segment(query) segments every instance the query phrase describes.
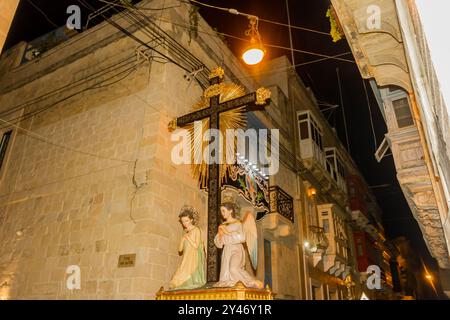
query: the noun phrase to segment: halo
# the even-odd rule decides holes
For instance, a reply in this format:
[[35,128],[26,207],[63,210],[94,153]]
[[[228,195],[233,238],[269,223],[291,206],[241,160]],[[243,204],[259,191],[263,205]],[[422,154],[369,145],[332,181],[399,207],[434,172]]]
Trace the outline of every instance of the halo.
[[193,223],[196,227],[198,225],[199,219],[199,214],[197,210],[192,206],[188,205],[185,205],[181,208],[180,213],[183,212],[187,211],[191,213],[192,213],[193,217]]

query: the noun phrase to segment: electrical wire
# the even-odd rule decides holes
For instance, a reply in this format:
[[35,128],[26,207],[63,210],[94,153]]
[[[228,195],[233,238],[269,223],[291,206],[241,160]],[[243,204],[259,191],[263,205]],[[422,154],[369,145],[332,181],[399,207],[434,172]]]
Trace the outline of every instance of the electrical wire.
[[[333,56],[304,50],[287,47],[275,44],[266,43],[262,42],[264,46],[290,51],[298,52],[299,53],[317,56],[324,58],[326,58],[320,61],[328,59],[332,59],[352,63],[356,62],[352,60],[339,58],[340,55]],[[216,32],[216,34],[208,33],[204,31],[199,31],[199,32],[208,34],[214,36],[220,35],[223,36],[242,41],[249,43],[252,42],[248,39],[247,39],[226,33],[220,32]],[[196,26],[189,25],[173,22],[169,20],[161,18],[155,18],[154,21],[161,21],[189,29]],[[130,10],[139,11],[139,8],[126,6],[107,1],[101,0],[97,0],[108,4],[115,5],[121,7],[128,7]],[[288,27],[290,25],[284,24]],[[350,54],[350,52],[344,54]],[[259,19],[263,22],[264,20]],[[148,18],[147,16],[144,17]]]
[[[177,8],[181,7],[181,0],[180,3],[178,5],[170,6],[166,7],[164,6],[160,8],[156,8],[142,7],[138,8],[141,10],[147,11],[163,11],[168,9]],[[98,1],[108,4],[119,6],[125,8],[129,8],[125,5],[123,5],[119,3],[115,3],[108,1],[102,0],[98,0]]]
[[[276,25],[288,27],[289,28],[301,30],[323,35],[330,36],[330,34],[326,32],[316,30],[309,28],[302,27],[289,24],[287,24],[258,17],[258,20],[268,23]],[[256,15],[254,15],[237,11],[237,9],[220,7],[208,4],[195,0],[190,0],[190,2],[198,4],[202,6],[211,8],[237,15],[251,16],[255,16],[256,18]],[[179,1],[186,3],[190,3],[187,1],[183,1]]]
[[6,120],[0,118],[0,122],[4,123],[10,126],[12,126],[23,132],[28,136],[54,146],[57,147],[73,152],[85,155],[102,159],[111,160],[121,162],[132,163],[133,161],[115,158],[112,158],[95,154],[74,148],[54,142],[48,139],[43,136],[24,128]]
[[[102,17],[110,24],[132,39],[139,43],[143,46],[153,51],[162,56],[179,67],[183,70],[189,73],[195,70],[190,70],[188,67],[184,66],[179,62],[164,54],[153,47],[152,47],[124,28],[114,21],[114,20],[107,17],[102,13]],[[161,37],[166,41],[167,41],[173,45],[173,39],[166,33],[160,29]],[[89,9],[94,11],[95,9],[83,0],[78,0],[82,5]],[[207,83],[203,83],[196,78],[196,80],[202,88],[206,88]],[[187,50],[182,47],[185,52],[186,57],[192,54]],[[138,20],[139,21],[135,21],[142,26],[142,22]],[[201,67],[207,69],[203,64]],[[146,18],[148,17],[144,15]]]
[[[267,47],[271,47],[288,51],[292,51],[304,54],[318,56],[324,58],[314,62],[317,62],[329,59],[337,60],[354,64],[355,62],[354,60],[344,59],[338,57],[352,53],[350,51],[345,53],[339,54],[334,56],[330,55],[322,54],[310,51],[287,47],[279,45],[267,43],[262,44]],[[209,35],[218,37],[218,35],[227,37],[245,42],[250,43],[251,40],[240,37],[226,33],[221,32],[217,32],[214,34],[204,31],[198,30],[198,32]],[[161,21],[184,28],[189,29],[194,26],[170,21],[162,18],[158,18],[154,20]],[[313,62],[307,62],[302,65],[305,65]]]
[[347,146],[348,153],[350,154],[350,143],[348,133],[347,123],[345,110],[343,98],[342,88],[340,75],[339,70],[339,68],[336,68],[336,69],[338,84],[339,91],[340,105],[342,108],[343,119]]
[[[58,94],[62,90],[70,86],[74,87],[73,83],[66,86],[57,89],[52,92],[43,95],[39,97],[26,102],[2,112],[1,115],[3,116],[14,112],[33,103],[40,102],[46,98]],[[12,119],[11,121],[19,120],[19,122],[39,113],[48,109],[49,108],[43,108],[43,109],[36,111],[31,112],[16,118]],[[96,75],[91,75],[84,79],[81,79],[85,81],[78,82],[78,81],[75,82],[76,86],[83,84],[91,80],[90,78]],[[103,73],[108,69],[112,67],[117,67],[122,61],[114,65],[104,69],[99,72]],[[65,98],[58,101],[57,103],[67,100]],[[95,86],[89,89],[99,88],[99,86]],[[75,93],[75,94],[68,97],[69,98],[79,93],[79,92]],[[128,58],[124,60],[125,62],[131,58]],[[101,87],[111,85],[107,84]]]
[[204,63],[192,54],[183,46],[176,41],[166,32],[158,26],[156,25],[154,21],[140,11],[140,10],[133,6],[130,6],[130,10],[125,13],[130,16],[132,20],[140,24],[147,33],[148,36],[151,37],[155,34],[159,37],[163,38],[167,44],[167,48],[172,51],[170,52],[176,55],[180,61],[184,61],[188,63],[190,68],[192,68],[191,72],[202,68],[204,72],[201,72],[202,79],[205,85],[209,85],[208,74],[209,71],[204,64]]
[[378,147],[378,145],[375,131],[372,114],[372,110],[365,81],[366,80],[362,79],[364,90],[368,108],[371,127],[372,132],[373,136],[374,144],[374,152],[376,152]]
[[[305,62],[308,63],[314,62],[316,61],[312,61],[310,62]],[[341,55],[347,54],[348,53],[345,53]],[[321,60],[323,59],[318,59]],[[304,64],[299,64],[302,65]],[[81,1],[80,0],[80,2],[81,2]],[[84,1],[83,0],[83,2],[84,2]],[[83,3],[82,2],[82,4],[83,4]],[[243,40],[244,40],[244,39],[243,38]],[[327,56],[327,58],[328,58],[328,57]],[[107,85],[106,84],[106,86],[107,86]]]
[[290,0],[285,0],[287,13],[288,25],[289,25],[288,29],[289,33],[289,37],[291,53],[292,64],[294,67],[295,63],[295,58],[293,48],[293,47],[292,28],[291,28],[289,4],[288,1]]
[[[0,119],[3,122],[14,126],[34,138],[39,139],[45,142],[71,151],[76,152],[95,157],[112,160],[130,163],[134,161],[127,160],[104,157],[94,154],[75,149],[70,147],[58,144],[48,140],[46,138],[26,129],[16,125],[16,124],[6,120]],[[168,57],[162,54],[153,48],[150,47],[145,43],[135,37],[129,32],[116,24],[111,22],[108,18],[107,21],[118,29],[126,34],[126,35],[152,50],[153,50],[170,61],[174,63],[186,71],[188,71],[182,66],[181,66]],[[83,90],[82,92],[92,89],[96,89],[111,85],[120,81],[127,77],[131,72],[129,72],[126,76],[106,85],[102,85],[96,84],[90,87]],[[31,114],[33,116],[38,114],[53,107],[62,101],[58,101],[58,102]],[[324,59],[319,59],[321,62],[325,59],[334,58],[331,56],[321,55]],[[297,161],[296,156],[292,154],[289,150],[285,149],[286,152]],[[81,93],[79,92],[63,99],[64,101],[75,95]],[[108,80],[118,76],[120,73],[119,73],[105,80]],[[122,73],[130,70],[136,68],[134,67],[126,70],[122,72]],[[84,1],[79,0],[79,2],[85,5]],[[298,169],[298,162],[296,165],[296,172]],[[26,117],[21,117],[22,122]],[[290,50],[289,48],[286,49]]]
[[15,112],[32,104],[38,103],[44,100],[49,97],[59,94],[63,90],[69,88],[73,88],[79,86],[104,75],[106,71],[115,68],[119,68],[122,63],[126,63],[122,66],[130,65],[128,64],[134,63],[134,58],[131,62],[131,59],[135,57],[132,55],[120,61],[102,69],[86,77],[73,81],[68,84],[51,91],[15,106],[8,109],[0,112],[0,116],[4,116]]
[[[93,85],[83,89],[79,90],[74,93],[70,94],[70,95],[59,100],[51,104],[41,108],[9,120],[11,122],[17,125],[20,121],[21,122],[48,110],[58,105],[58,104],[87,91],[96,89],[96,86],[100,85],[98,83],[93,84]],[[119,75],[125,72],[135,69],[135,66],[130,67],[132,68],[128,68],[108,78],[104,79],[101,83],[113,79]],[[0,128],[0,129],[4,129],[5,127]]]
[[[101,74],[96,74],[92,74],[87,77],[77,80],[72,83],[49,92],[13,107],[4,111],[0,112],[0,116],[4,116],[8,114],[13,113],[31,104],[40,102],[44,100],[48,97],[54,96],[64,89],[74,84],[79,85],[83,84],[91,80],[90,78],[96,75],[101,76]],[[291,67],[281,67],[283,68],[272,69],[271,71],[258,73],[253,75],[241,77],[229,76],[232,80],[240,80],[258,77],[259,76],[264,76],[273,75],[285,72],[293,68]],[[314,63],[323,61],[329,58],[322,58],[315,60],[311,61],[297,64],[293,66],[295,68]],[[109,69],[117,66],[123,62],[125,62],[134,57],[135,56],[131,56],[119,62],[118,63],[105,68],[98,72],[101,73]],[[332,57],[338,57],[350,54],[350,52],[345,52]],[[154,57],[153,61],[164,63],[164,61],[158,61],[157,58],[159,57]],[[216,35],[209,33],[205,33],[215,38],[217,37]]]
[[42,15],[43,15],[46,20],[56,28],[59,28],[59,26],[52,21],[45,13],[44,11],[43,11],[36,5],[30,0],[27,0],[27,2],[31,5]]
[[[351,51],[347,52],[333,56],[318,53],[305,50],[298,49],[286,47],[274,44],[264,43],[263,41],[263,45],[267,47],[271,47],[284,50],[297,52],[300,53],[317,56],[324,58],[319,61],[322,61],[328,59],[332,59],[351,63],[355,64],[355,60],[343,59],[337,58],[344,55],[351,54]],[[219,35],[246,42],[250,44],[250,40],[226,33],[221,32],[217,32],[214,34],[207,32],[199,30],[198,32],[205,34],[218,37]],[[173,22],[169,20],[161,18],[162,19],[154,19],[159,20],[165,22],[187,29],[193,26],[190,25],[182,24],[181,23]],[[304,63],[308,65],[308,62]]]

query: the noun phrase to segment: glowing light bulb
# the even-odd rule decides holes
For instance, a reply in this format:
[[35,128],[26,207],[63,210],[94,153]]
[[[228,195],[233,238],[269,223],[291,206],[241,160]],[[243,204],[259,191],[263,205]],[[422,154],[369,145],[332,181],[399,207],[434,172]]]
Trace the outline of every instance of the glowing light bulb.
[[246,49],[242,56],[242,58],[247,65],[255,65],[259,63],[264,59],[265,53],[263,49],[258,46],[253,46]]

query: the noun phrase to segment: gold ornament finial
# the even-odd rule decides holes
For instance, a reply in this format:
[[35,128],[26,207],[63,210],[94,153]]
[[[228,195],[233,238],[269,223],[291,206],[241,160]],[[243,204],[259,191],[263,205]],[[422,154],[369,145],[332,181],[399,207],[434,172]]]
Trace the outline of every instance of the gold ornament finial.
[[210,80],[214,78],[219,77],[221,79],[223,79],[225,72],[223,68],[219,66],[214,69],[213,69],[209,75],[209,80]]
[[168,128],[169,132],[172,132],[176,130],[177,126],[177,119],[173,119],[175,120],[170,121],[168,125]]
[[270,90],[263,87],[260,88],[256,90],[256,100],[255,104],[258,105],[264,105],[268,102],[266,101],[271,98],[271,92]]

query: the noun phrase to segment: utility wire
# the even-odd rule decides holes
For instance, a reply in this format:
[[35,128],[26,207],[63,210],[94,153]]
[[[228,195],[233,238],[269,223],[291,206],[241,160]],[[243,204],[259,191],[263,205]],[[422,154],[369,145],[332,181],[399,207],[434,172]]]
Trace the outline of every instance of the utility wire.
[[[89,90],[93,90],[100,84],[98,83],[93,84],[93,85],[83,89],[78,90],[77,92],[73,93],[68,96],[61,99],[51,104],[37,110],[35,110],[25,114],[9,120],[11,122],[17,121],[14,123],[17,124],[21,122],[48,110],[56,106],[60,103]],[[104,82],[112,79],[120,75],[125,72],[135,69],[135,66],[132,66],[132,67],[118,73],[102,81],[101,83],[105,83]],[[5,128],[6,127],[2,127],[1,129]]]
[[35,4],[30,0],[27,0],[27,2],[31,5],[42,15],[43,15],[46,20],[56,28],[59,28],[59,26],[52,21],[45,13],[44,11],[43,11]]
[[[207,67],[200,62],[202,64],[191,70],[185,66],[181,63],[162,53],[153,47],[146,43],[111,19],[107,17],[102,13],[102,17],[109,23],[117,29],[121,31],[130,38],[141,44],[143,46],[153,51],[162,56],[179,67],[185,71],[189,73],[196,70],[200,67],[206,69],[207,71]],[[175,51],[177,50],[176,44],[179,46],[178,50],[182,49],[184,54],[180,59],[182,62],[186,61],[186,57],[192,57],[191,53],[183,47],[182,47],[165,32],[153,23],[153,21],[147,20],[149,23],[153,24],[153,32],[157,34],[152,40],[156,38],[160,37],[170,44]],[[78,0],[82,5],[91,10],[96,10],[92,6],[88,4],[83,0]],[[205,83],[196,78],[196,80],[203,89],[207,88]],[[138,18],[135,22],[142,26],[143,26],[142,22]],[[129,12],[125,11],[125,15],[129,14]],[[130,5],[130,8],[135,8],[135,7]],[[146,18],[148,17],[140,13]]]
[[[258,17],[258,20],[268,23],[295,29],[311,32],[318,34],[329,36],[330,36],[330,34],[326,32],[316,30],[308,28],[292,25],[279,22],[266,19]],[[191,0],[189,1],[198,4],[202,6],[211,8],[237,15],[252,16],[257,16],[251,14],[240,12],[237,10],[232,8],[228,8],[220,7],[208,4],[195,0]],[[187,3],[189,3],[186,1],[181,1]]]
[[[341,54],[335,55],[328,55],[310,51],[287,47],[279,45],[267,43],[262,44],[267,47],[271,47],[284,50],[297,52],[299,53],[317,56],[324,58],[317,61],[309,62],[304,63],[304,65],[329,59],[337,60],[347,62],[354,64],[355,62],[354,60],[344,59],[339,57],[344,55],[351,54],[351,52],[346,52]],[[218,37],[218,35],[227,37],[245,42],[250,43],[251,40],[240,37],[226,33],[220,32],[216,32],[215,34],[209,33],[198,29],[198,32],[209,35]],[[188,29],[192,27],[192,25],[188,25],[171,21],[166,19],[161,18],[157,18],[157,20],[165,22],[184,28]]]
[[336,68],[337,77],[339,90],[340,104],[340,105],[342,108],[343,119],[345,132],[347,147],[348,152],[350,155],[350,144],[349,140],[347,124],[345,108],[343,98],[342,88],[340,75],[339,68]]
[[285,2],[286,4],[287,16],[288,22],[289,28],[288,26],[289,33],[289,37],[291,52],[292,65],[294,66],[295,64],[295,60],[293,46],[292,32],[291,28],[289,4],[288,1],[290,0],[286,0]]
[[59,144],[48,139],[43,136],[24,128],[17,125],[13,123],[0,118],[0,122],[1,122],[14,127],[23,132],[28,136],[54,146],[73,152],[78,153],[85,155],[102,159],[111,160],[121,162],[131,163],[134,161],[120,159],[116,158],[112,158],[95,154],[81,150],[70,147],[65,145]]
[[[130,60],[135,57],[133,55],[120,61],[91,74],[83,78],[73,81],[68,84],[51,91],[27,101],[10,108],[6,110],[0,112],[0,116],[4,116],[15,112],[32,104],[38,103],[52,96],[60,94],[62,90],[70,88],[71,89],[77,87],[90,81],[100,77],[109,72],[106,72],[113,68],[117,68],[129,65],[129,64],[134,63],[134,59]],[[126,63],[121,66],[119,66],[123,63]]]
[[374,143],[374,152],[376,152],[378,147],[377,139],[374,127],[372,112],[372,110],[370,100],[369,98],[367,89],[366,84],[364,79],[362,79],[363,87],[364,85],[364,90],[368,108],[369,113],[369,117],[372,131]]
[[[332,59],[351,63],[355,63],[355,61],[347,59],[339,58],[341,54],[335,56],[318,53],[305,50],[297,49],[283,46],[275,44],[266,43],[262,42],[264,46],[269,47],[285,50],[292,52],[292,51],[304,54],[312,55],[317,56],[324,58],[322,61],[328,59]],[[214,36],[219,35],[250,43],[250,40],[230,34],[221,32],[217,32],[214,34],[209,33],[204,31],[198,30],[198,32],[208,34]],[[190,25],[179,23],[173,22],[169,20],[161,18],[155,18],[152,20],[166,22],[175,25],[189,29],[196,26]],[[120,7],[129,8],[130,10],[139,11],[139,8],[125,6],[120,4],[116,4],[112,2],[101,0],[97,0],[99,1]],[[305,65],[308,64],[313,62],[306,62]],[[350,54],[350,52],[341,55]],[[286,24],[282,25],[290,26]],[[263,22],[264,20],[259,19]],[[314,61],[315,62],[319,61]]]

